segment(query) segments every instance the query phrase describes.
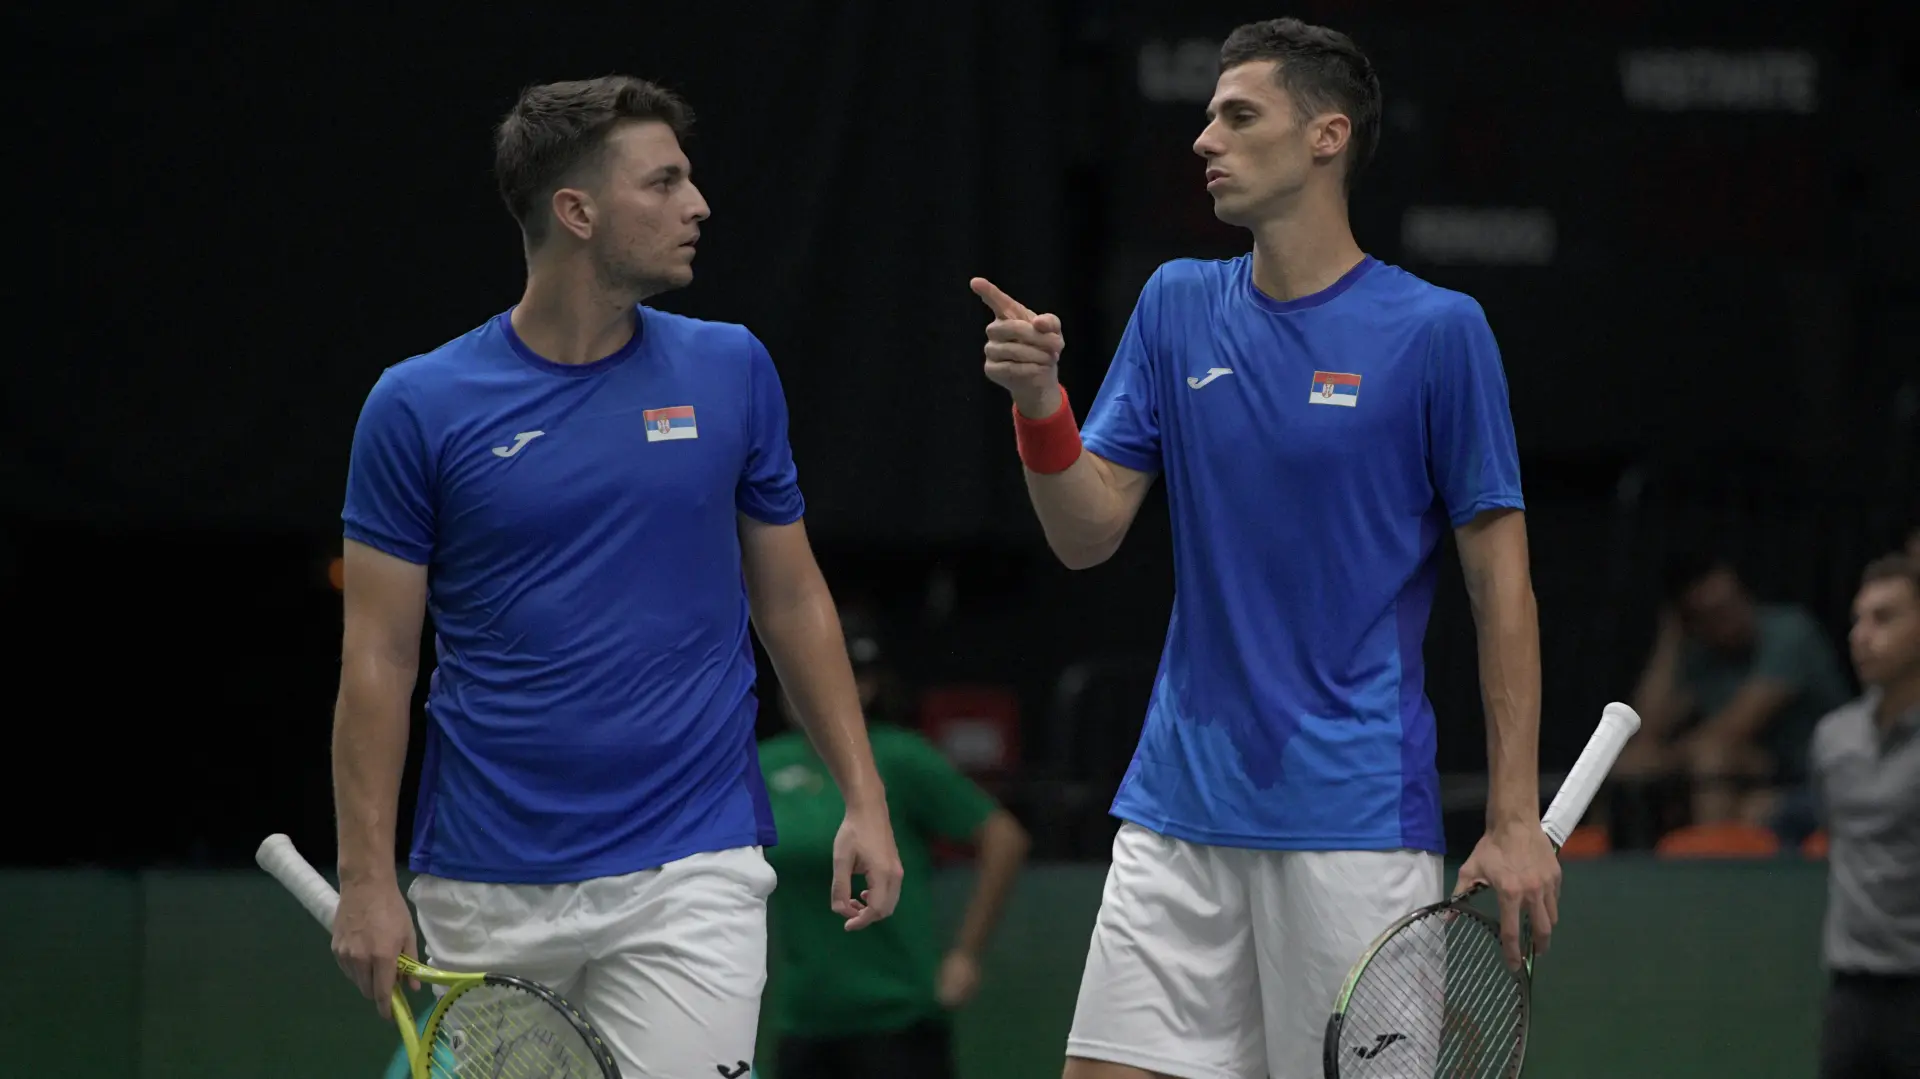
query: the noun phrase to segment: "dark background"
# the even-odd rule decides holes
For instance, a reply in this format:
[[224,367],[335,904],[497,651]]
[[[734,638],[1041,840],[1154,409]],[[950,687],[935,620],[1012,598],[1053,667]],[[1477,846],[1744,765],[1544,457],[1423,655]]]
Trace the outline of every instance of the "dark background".
[[[523,281],[517,236],[490,179],[489,130],[525,83],[625,71],[668,82],[696,107],[695,175],[712,204],[693,287],[655,300],[662,308],[747,324],[768,343],[786,386],[811,531],[836,592],[869,595],[891,616],[893,651],[918,683],[1003,682],[1021,694],[1026,752],[1009,794],[1055,857],[1102,856],[1096,823],[1136,726],[1172,595],[1164,502],[1157,491],[1119,557],[1071,574],[1048,556],[1025,500],[1003,393],[980,376],[983,309],[966,284],[979,274],[1066,323],[1065,381],[1077,402],[1091,401],[1136,291],[1161,260],[1239,254],[1248,238],[1213,221],[1193,153],[1218,42],[1237,22],[1291,13],[1351,32],[1383,72],[1388,104],[1381,151],[1351,210],[1364,249],[1482,302],[1504,351],[1527,484],[1546,668],[1543,768],[1565,768],[1607,700],[1625,699],[1652,628],[1654,566],[1676,542],[1712,542],[1737,555],[1764,596],[1807,602],[1839,635],[1859,567],[1919,519],[1920,277],[1909,254],[1920,237],[1920,51],[1902,3],[1306,2],[1291,5],[979,1],[971,4],[591,4],[542,11],[415,6],[395,16],[141,4],[105,11],[37,4],[8,8],[14,313],[0,477],[7,687],[4,797],[19,803],[0,857],[17,864],[240,864],[266,831],[288,831],[316,863],[330,861],[329,727],[338,671],[339,601],[329,582],[349,440],[360,403],[382,368],[452,338],[514,302]],[[1444,772],[1469,776],[1485,766],[1471,628],[1450,554],[1428,644]],[[1062,672],[1082,660],[1111,673],[1071,716],[1056,694]]]

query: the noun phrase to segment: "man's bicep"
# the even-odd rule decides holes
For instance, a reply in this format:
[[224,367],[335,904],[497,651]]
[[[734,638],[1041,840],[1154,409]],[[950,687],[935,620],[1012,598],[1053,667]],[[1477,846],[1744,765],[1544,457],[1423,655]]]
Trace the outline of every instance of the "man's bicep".
[[1518,508],[1496,507],[1476,512],[1455,529],[1456,544],[1463,574],[1470,592],[1475,592],[1493,583],[1502,572],[1517,573],[1525,580],[1530,573],[1530,559],[1524,511]]
[[740,512],[737,516],[744,576],[750,603],[757,613],[769,604],[802,598],[819,572],[803,519],[782,523],[770,523]]
[[427,567],[398,557],[349,538],[343,543],[343,589],[344,651],[349,657],[377,658],[405,666],[417,665],[427,597]]
[[1113,494],[1120,521],[1129,528],[1159,474],[1154,471],[1142,471],[1111,460],[1089,450],[1097,465],[1104,473],[1108,488]]
[[1516,437],[1510,411],[1508,389],[1499,349],[1480,305],[1469,303],[1449,311],[1434,328],[1427,385],[1429,465],[1434,483],[1456,529],[1490,510],[1524,508]]

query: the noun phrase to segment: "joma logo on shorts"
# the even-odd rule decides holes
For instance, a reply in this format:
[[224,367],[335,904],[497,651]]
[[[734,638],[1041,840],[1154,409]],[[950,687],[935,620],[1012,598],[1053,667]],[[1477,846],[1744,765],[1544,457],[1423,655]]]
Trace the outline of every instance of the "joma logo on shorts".
[[1399,1033],[1390,1033],[1376,1036],[1375,1043],[1371,1047],[1363,1046],[1357,1046],[1353,1048],[1353,1053],[1363,1059],[1372,1059],[1376,1057],[1390,1045],[1399,1040],[1404,1040],[1405,1036]]

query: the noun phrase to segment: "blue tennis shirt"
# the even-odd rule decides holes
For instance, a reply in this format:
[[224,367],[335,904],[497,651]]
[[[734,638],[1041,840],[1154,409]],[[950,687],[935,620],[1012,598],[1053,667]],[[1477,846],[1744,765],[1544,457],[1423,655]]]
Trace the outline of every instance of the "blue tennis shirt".
[[754,745],[755,677],[736,513],[777,525],[796,521],[804,508],[789,447],[785,398],[766,348],[744,327],[680,317],[641,306],[633,339],[614,355],[580,366],[551,363],[524,346],[505,312],[451,342],[386,369],[366,399],[353,440],[343,516],[345,536],[429,569],[429,607],[438,638],[410,863],[415,872],[476,881],[550,883],[637,871],[695,853],[774,842],[774,829]]
[[1443,534],[1489,508],[1524,507],[1505,379],[1494,337],[1477,302],[1369,257],[1320,293],[1280,303],[1254,288],[1249,255],[1226,261],[1177,260],[1162,265],[1144,287],[1083,430],[1087,449],[1124,467],[1164,475],[1173,529],[1176,596],[1141,739],[1111,808],[1116,816],[1177,838],[1212,845],[1276,849],[1443,849],[1433,709],[1424,692],[1423,646]]

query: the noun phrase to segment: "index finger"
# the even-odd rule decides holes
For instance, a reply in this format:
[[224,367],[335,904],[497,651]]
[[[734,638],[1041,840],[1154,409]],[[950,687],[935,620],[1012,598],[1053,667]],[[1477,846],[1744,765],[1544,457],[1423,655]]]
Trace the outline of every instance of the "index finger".
[[1551,907],[1549,896],[1544,894],[1533,900],[1530,913],[1530,927],[1534,952],[1537,956],[1546,954],[1549,948],[1555,914]]
[[371,996],[382,1019],[390,1020],[392,1016],[392,998],[397,989],[397,964],[393,963],[382,964],[375,959],[373,969],[369,972],[371,977]]
[[852,892],[852,861],[850,857],[837,851],[833,858],[833,874],[830,896],[830,908],[838,913],[845,913],[850,908]]
[[970,287],[1000,319],[1023,319],[1030,320],[1036,317],[1035,313],[1009,296],[996,286],[986,279],[977,277],[970,280]]
[[[401,954],[415,962],[419,961],[417,942],[413,926],[409,920],[405,945]],[[414,991],[420,990],[421,984],[416,976],[409,974],[407,980],[409,988]]]
[[1521,963],[1519,935],[1519,925],[1522,903],[1517,895],[1501,895],[1499,903],[1500,917],[1500,935],[1504,957],[1510,969],[1518,969]]

